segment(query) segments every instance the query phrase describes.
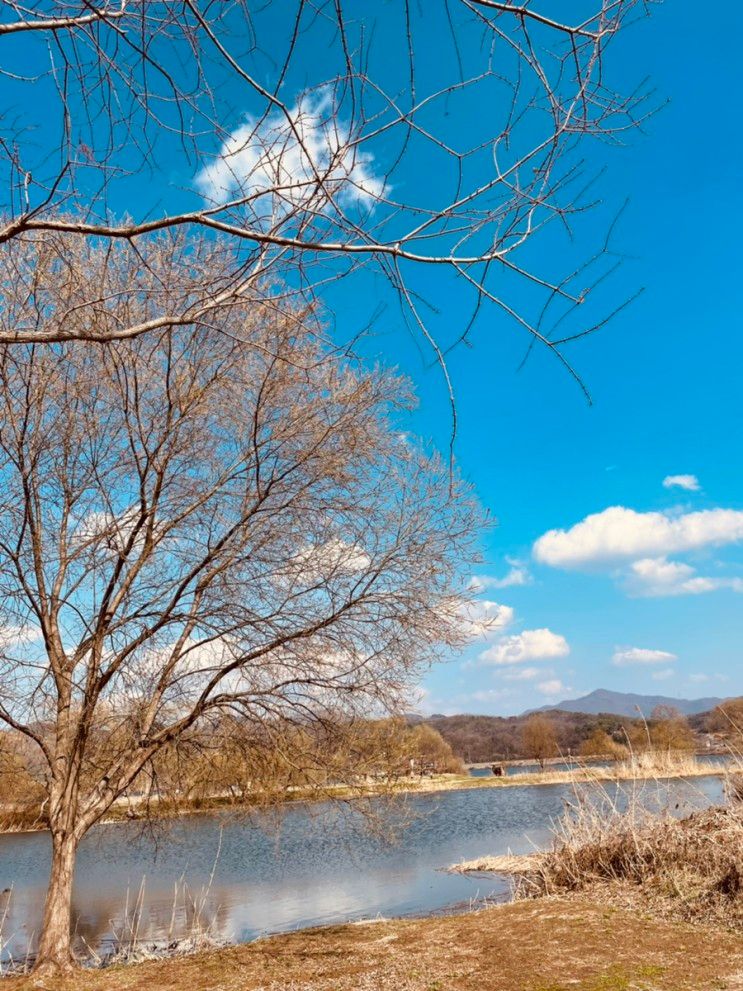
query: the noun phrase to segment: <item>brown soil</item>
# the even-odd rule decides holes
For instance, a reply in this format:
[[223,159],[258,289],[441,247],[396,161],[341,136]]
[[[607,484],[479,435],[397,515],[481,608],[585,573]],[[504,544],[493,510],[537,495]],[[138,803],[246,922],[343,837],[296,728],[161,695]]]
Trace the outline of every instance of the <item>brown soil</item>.
[[650,919],[636,913],[604,908],[578,898],[550,898],[495,907],[471,914],[415,920],[402,920],[310,930],[194,956],[78,973],[68,980],[10,979],[2,982],[2,991],[218,991],[743,991],[743,938],[733,934]]

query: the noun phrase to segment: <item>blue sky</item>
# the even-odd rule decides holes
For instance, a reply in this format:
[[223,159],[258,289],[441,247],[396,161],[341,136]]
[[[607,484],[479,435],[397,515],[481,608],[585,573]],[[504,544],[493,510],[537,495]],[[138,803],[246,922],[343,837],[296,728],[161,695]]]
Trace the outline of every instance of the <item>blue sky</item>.
[[[583,258],[603,239],[607,225],[626,200],[612,246],[625,257],[620,272],[598,293],[598,305],[608,311],[644,287],[643,294],[598,334],[572,346],[571,357],[593,398],[592,406],[552,356],[536,349],[522,371],[517,370],[529,339],[497,310],[485,310],[469,342],[451,353],[447,362],[456,394],[458,423],[455,451],[458,465],[498,524],[484,538],[478,598],[501,626],[425,678],[423,705],[428,711],[509,713],[600,687],[682,697],[743,693],[741,666],[743,619],[743,509],[740,380],[743,356],[739,232],[743,201],[736,101],[740,80],[738,46],[743,10],[727,4],[725,32],[700,32],[697,5],[685,1],[652,6],[652,16],[631,27],[610,52],[614,84],[625,93],[646,75],[657,92],[658,113],[620,146],[589,145],[587,171],[607,170],[597,189],[603,202],[578,223],[575,248],[549,236],[537,239],[527,255],[536,269],[556,270],[559,252],[568,250]],[[379,303],[371,334],[358,345],[365,356],[398,364],[415,381],[421,402],[412,428],[445,450],[452,422],[440,373],[412,338],[382,279],[369,273],[325,291],[340,337],[353,335]],[[415,288],[437,308],[428,313],[429,325],[442,341],[455,339],[469,312],[467,294],[432,268],[414,273]],[[395,178],[399,190],[437,188],[436,170],[416,173],[414,161]],[[445,55],[432,43],[418,68],[421,86]],[[478,129],[483,107],[461,105],[460,131]],[[559,553],[543,536],[552,530],[568,530]],[[517,289],[527,308],[529,288]]]
[[[467,346],[454,350],[447,359],[458,406],[455,458],[497,524],[484,538],[477,597],[501,623],[488,637],[425,678],[423,705],[430,710],[508,713],[600,687],[683,696],[742,694],[743,570],[742,406],[740,381],[743,356],[739,231],[743,210],[739,116],[741,6],[727,2],[717,32],[700,25],[698,5],[689,0],[661,3],[610,46],[612,82],[624,93],[648,75],[664,108],[619,147],[596,144],[585,149],[589,173],[605,167],[598,209],[578,221],[574,248],[549,236],[536,239],[525,257],[539,271],[560,268],[561,252],[589,255],[626,199],[613,241],[625,264],[597,296],[600,309],[608,311],[644,287],[644,293],[599,333],[571,346],[570,355],[593,398],[592,406],[552,356],[537,348],[518,371],[528,339],[502,312],[485,308]],[[380,276],[365,272],[323,290],[339,338],[349,339],[376,313],[370,332],[357,346],[365,357],[397,365],[415,381],[421,404],[408,426],[444,450],[450,441],[451,419],[441,375],[411,337],[389,287]],[[120,213],[141,202],[151,211],[193,209],[198,201],[198,156],[188,157],[177,140],[160,139],[151,173],[124,178],[111,191],[110,207]],[[427,314],[431,328],[443,342],[458,337],[472,300],[437,267],[414,274],[415,289],[437,307]],[[389,27],[402,8],[388,3],[377,8],[377,56],[392,88],[408,84],[400,32]],[[328,47],[319,43],[304,47],[281,90],[288,105],[302,87],[343,69],[328,62]],[[434,19],[444,6],[425,9],[418,82],[422,92],[447,58],[445,30]],[[395,176],[395,193],[435,194],[441,179],[434,168],[418,169],[413,155]],[[236,131],[253,109],[226,74],[217,107],[223,127]],[[488,125],[486,106],[451,101],[452,130],[470,137]],[[30,118],[45,110],[44,90],[8,84],[8,97]],[[262,10],[268,32],[285,30],[279,3]],[[369,16],[366,6],[350,0],[348,10],[360,20]],[[22,45],[14,50],[19,72],[31,56]],[[518,303],[529,308],[531,289],[517,288]],[[557,13],[562,5],[545,0],[544,11]],[[255,70],[270,76],[270,59]]]
[[[699,31],[698,6],[683,2],[662,5],[625,40],[624,63],[648,72],[660,96],[670,101],[625,148],[611,149],[604,188],[607,201],[629,199],[616,239],[628,259],[612,288],[618,299],[644,285],[645,293],[598,335],[576,346],[573,357],[595,400],[589,408],[568,377],[539,353],[519,374],[515,369],[524,343],[513,329],[493,322],[492,332],[479,331],[471,349],[454,354],[451,366],[458,399],[459,427],[456,450],[461,468],[499,522],[486,541],[482,574],[503,579],[515,565],[529,575],[526,584],[487,589],[481,596],[513,608],[513,618],[502,636],[546,629],[565,638],[570,653],[500,665],[477,660],[490,646],[480,644],[425,679],[425,707],[440,712],[467,711],[502,714],[602,687],[682,697],[743,693],[743,586],[734,579],[743,576],[740,518],[695,517],[680,526],[710,530],[722,524],[717,544],[701,533],[697,547],[663,553],[665,546],[678,547],[680,538],[669,535],[635,555],[554,566],[534,558],[534,543],[549,530],[568,528],[613,506],[675,518],[705,510],[743,510],[741,371],[743,367],[739,230],[742,212],[739,115],[740,65],[736,39],[743,25],[740,6],[726,4],[725,32]],[[448,426],[435,385],[413,370],[422,392],[421,428],[443,444]],[[645,567],[645,583],[629,579],[635,561],[661,558],[696,570],[666,569],[660,585],[658,568]],[[663,487],[664,478],[694,474],[699,488]],[[663,521],[629,519],[626,541],[638,527]]]

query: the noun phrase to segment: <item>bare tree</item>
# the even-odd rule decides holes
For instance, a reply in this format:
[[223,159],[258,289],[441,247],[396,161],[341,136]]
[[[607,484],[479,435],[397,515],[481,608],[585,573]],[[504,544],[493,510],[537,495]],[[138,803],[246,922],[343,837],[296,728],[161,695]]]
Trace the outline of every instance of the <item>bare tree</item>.
[[[119,239],[133,247],[168,227],[202,228],[241,245],[231,291],[254,296],[256,284],[288,275],[292,293],[310,297],[342,275],[365,269],[388,280],[413,331],[423,335],[442,364],[445,348],[468,335],[475,321],[503,315],[570,367],[563,346],[601,325],[609,313],[585,305],[590,291],[615,264],[599,244],[579,255],[559,238],[578,220],[578,244],[584,243],[579,216],[596,203],[587,138],[616,143],[647,114],[647,94],[642,87],[621,95],[610,88],[606,55],[611,42],[647,4],[641,0],[594,0],[571,7],[574,20],[556,20],[530,3],[465,0],[356,6],[349,0],[255,5],[239,0],[216,4],[189,0],[45,0],[32,4],[3,0],[0,27],[5,112],[0,130],[0,163],[5,169],[0,245],[37,232],[72,232],[81,237]],[[442,328],[429,307],[451,291],[463,300],[459,324]],[[34,327],[2,333],[1,341],[35,340]],[[144,321],[120,326],[117,336],[149,329]],[[77,324],[73,334],[86,339],[91,329]],[[544,247],[537,256],[531,245],[536,237]],[[436,270],[435,293],[426,270]]]
[[[297,797],[334,801],[354,799],[354,812],[362,811],[366,825],[392,837],[396,831],[379,811],[387,806],[380,799],[399,797],[399,782],[412,774],[463,773],[463,765],[437,731],[423,722],[410,726],[404,717],[348,719],[339,711],[334,718],[319,722],[276,720],[260,723],[231,714],[188,735],[161,752],[144,773],[139,792],[133,796],[126,813],[134,818],[167,814],[171,809],[220,807],[255,808],[279,811],[288,798]],[[374,801],[355,801],[373,797]]]
[[[400,432],[399,417],[411,398],[405,384],[382,370],[366,372],[296,326],[290,315],[233,302],[211,312],[212,327],[163,328],[118,342],[5,345],[0,352],[0,592],[3,645],[0,654],[0,720],[35,744],[44,762],[52,847],[52,869],[36,967],[50,972],[71,966],[70,901],[75,854],[82,837],[166,747],[232,714],[249,724],[273,727],[395,712],[422,666],[462,640],[460,600],[453,590],[461,568],[467,569],[476,510],[446,469]],[[14,264],[1,272],[3,302],[16,324],[68,326],[73,286],[105,277],[109,286],[125,285],[138,274],[104,245],[79,241],[76,256],[67,255],[58,293],[30,291]],[[113,295],[101,305],[100,321],[139,323],[154,319],[153,294]],[[146,270],[176,288],[184,277],[182,257],[166,252],[146,256]]]
[[743,750],[743,697],[732,697],[714,708],[706,721],[707,731],[721,734],[729,743],[736,754]]
[[537,760],[543,770],[546,760],[556,756],[559,752],[555,728],[551,720],[543,714],[536,713],[527,720],[522,729],[522,747],[527,756]]
[[652,746],[660,752],[668,752],[676,750],[693,751],[695,746],[694,734],[687,719],[677,707],[669,704],[659,704],[654,707],[650,719],[649,733]]
[[605,730],[597,726],[585,740],[581,743],[579,751],[581,756],[588,758],[597,757],[602,757],[617,761],[626,758],[629,752],[626,746],[618,742]]

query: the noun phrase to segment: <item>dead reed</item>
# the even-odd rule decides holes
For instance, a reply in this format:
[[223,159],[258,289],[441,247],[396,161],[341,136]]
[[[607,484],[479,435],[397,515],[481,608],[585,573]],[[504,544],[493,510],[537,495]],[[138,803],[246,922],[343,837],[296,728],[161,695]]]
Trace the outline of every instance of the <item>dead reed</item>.
[[651,808],[638,790],[620,791],[612,799],[605,790],[593,795],[579,795],[555,825],[553,848],[529,858],[527,868],[518,872],[515,887],[516,897],[535,897],[588,890],[599,899],[625,905],[638,904],[656,914],[743,930],[743,772],[735,770],[727,775],[727,804],[696,811],[682,818],[676,808]]

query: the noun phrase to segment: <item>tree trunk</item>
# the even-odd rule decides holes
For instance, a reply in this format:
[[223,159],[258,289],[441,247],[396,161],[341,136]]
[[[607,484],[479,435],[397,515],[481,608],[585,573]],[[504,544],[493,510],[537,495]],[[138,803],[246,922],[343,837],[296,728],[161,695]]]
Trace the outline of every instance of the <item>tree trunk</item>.
[[77,848],[77,839],[70,833],[64,832],[59,834],[53,834],[53,842],[51,872],[45,907],[41,936],[33,969],[35,973],[58,973],[71,970],[74,965],[71,944],[71,908],[74,867]]

